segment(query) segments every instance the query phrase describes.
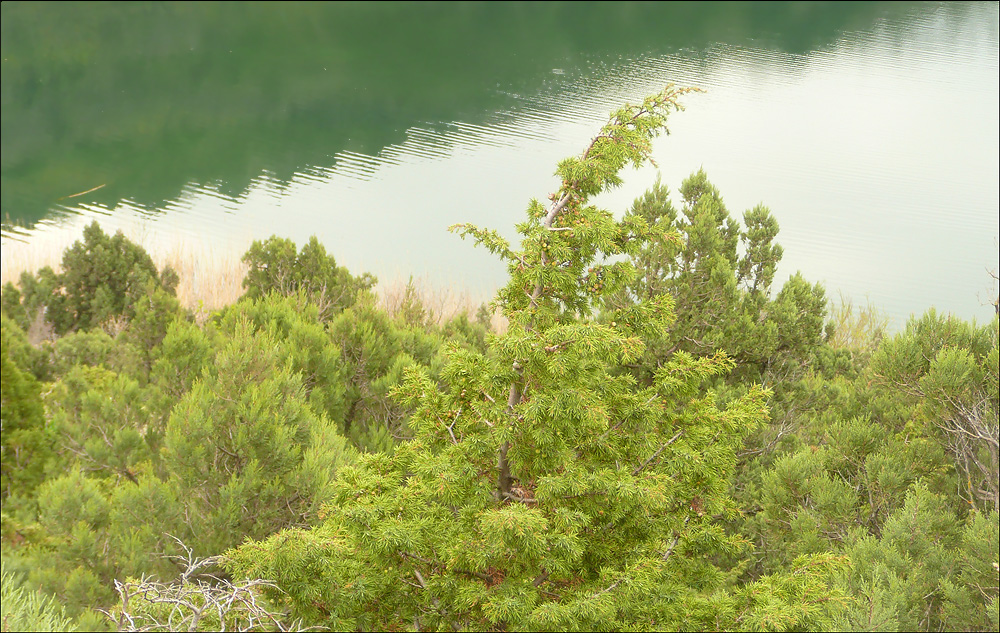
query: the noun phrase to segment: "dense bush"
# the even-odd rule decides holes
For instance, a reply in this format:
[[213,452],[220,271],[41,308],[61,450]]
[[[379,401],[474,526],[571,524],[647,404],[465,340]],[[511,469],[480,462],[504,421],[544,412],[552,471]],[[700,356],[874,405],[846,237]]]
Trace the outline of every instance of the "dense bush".
[[711,184],[704,171],[698,171],[683,182],[680,191],[684,203],[680,213],[670,201],[668,188],[658,182],[634,203],[626,218],[640,219],[664,236],[644,244],[632,257],[636,272],[623,291],[614,294],[608,302],[608,308],[661,296],[670,296],[677,317],[662,336],[645,340],[647,349],[644,360],[637,367],[640,376],[646,376],[678,350],[705,357],[722,351],[739,363],[734,378],[772,383],[789,377],[821,343],[826,306],[825,292],[819,284],[809,284],[798,274],[791,276],[772,299],[772,284],[783,250],[774,242],[779,224],[762,204],[744,213],[744,229],[731,217],[717,188]]
[[256,330],[248,320],[237,321],[231,338],[173,410],[167,426],[162,455],[172,485],[184,501],[189,529],[198,541],[191,544],[199,554],[209,554],[233,546],[246,537],[259,538],[291,525],[304,525],[328,496],[326,487],[339,465],[353,461],[352,452],[327,418],[314,412],[308,403],[301,374],[296,372],[273,332]]
[[246,298],[258,299],[272,292],[291,297],[295,295],[311,302],[318,308],[320,320],[325,320],[353,304],[359,291],[370,290],[377,280],[367,273],[355,278],[345,268],[337,266],[336,261],[314,237],[297,253],[294,241],[273,236],[265,241],[254,241],[242,260],[249,268],[243,283]]
[[65,614],[65,608],[50,596],[29,589],[20,584],[15,576],[4,568],[0,573],[0,583],[2,583],[2,597],[0,604],[3,631],[73,631],[78,630],[71,619]]
[[53,327],[57,334],[100,326],[114,327],[116,319],[130,319],[140,296],[151,294],[158,288],[173,295],[178,279],[176,273],[168,268],[159,273],[149,255],[139,246],[131,242],[120,232],[111,237],[104,233],[96,221],[85,227],[83,239],[65,251],[61,265],[62,273],[57,274],[47,267],[35,274],[22,273],[19,290],[9,284],[4,293],[3,309],[25,330],[37,319],[42,318]]
[[[63,273],[44,269],[4,288],[2,299],[2,531],[4,627],[97,629],[116,625],[91,609],[111,606],[118,623],[129,613],[156,627],[169,612],[204,627],[265,617],[263,627],[568,629],[577,628],[996,630],[998,626],[998,320],[979,325],[929,312],[890,337],[876,317],[857,322],[845,307],[824,327],[824,289],[795,275],[777,287],[777,222],[762,205],[735,221],[702,171],[683,182],[679,211],[659,182],[620,220],[586,200],[618,182],[623,165],[641,161],[678,95],[668,92],[618,112],[582,156],[559,163],[560,187],[548,207],[532,200],[517,248],[491,230],[455,227],[504,259],[511,277],[491,307],[438,324],[411,284],[395,310],[381,309],[368,275],[352,276],[313,239],[299,253],[289,240],[256,241],[244,258],[249,267],[243,299],[197,322],[177,304],[172,273],[158,273],[143,250],[92,225],[63,258]],[[192,604],[220,604],[236,594],[254,602],[205,620]],[[197,577],[183,562],[218,556],[229,547],[223,570]],[[510,320],[506,332],[491,332],[485,324],[494,307]]]
[[561,187],[548,210],[532,200],[517,251],[495,232],[468,226],[456,227],[506,260],[513,277],[496,301],[511,322],[506,334],[490,337],[486,354],[453,346],[437,384],[425,370],[410,367],[395,396],[415,410],[408,422],[415,437],[389,454],[369,454],[339,474],[324,523],[311,530],[290,530],[228,554],[231,572],[270,579],[303,621],[334,628],[413,628],[562,630],[573,629],[815,627],[829,620],[822,603],[838,597],[830,576],[843,562],[825,554],[797,558],[789,568],[736,589],[714,559],[717,553],[739,553],[744,540],[724,532],[716,518],[737,512],[728,491],[742,438],[766,420],[765,392],[756,386],[724,408],[701,385],[733,367],[723,355],[699,358],[683,352],[674,355],[645,385],[616,369],[643,354],[642,338],[664,334],[673,319],[667,298],[657,296],[619,309],[602,324],[588,319],[594,306],[631,277],[628,263],[613,265],[597,285],[589,274],[598,261],[632,253],[654,233],[641,221],[616,222],[610,212],[587,205],[587,198],[614,185],[625,162],[641,163],[679,95],[671,90],[619,111],[580,158],[560,162]]
[[41,388],[37,380],[11,357],[9,340],[16,326],[9,326],[4,320],[0,345],[0,374],[2,378],[0,385],[0,404],[2,411],[2,462],[0,466],[0,493],[6,505],[12,495],[29,496],[42,481],[46,464],[52,453],[53,437],[46,423],[41,396]]
[[937,433],[949,452],[962,482],[962,492],[967,501],[986,511],[1000,512],[1000,438],[998,418],[1000,411],[1000,349],[998,345],[998,322],[995,317],[989,325],[977,326],[930,311],[921,318],[909,321],[905,332],[884,343],[871,360],[872,378],[880,384],[906,394],[922,419]]

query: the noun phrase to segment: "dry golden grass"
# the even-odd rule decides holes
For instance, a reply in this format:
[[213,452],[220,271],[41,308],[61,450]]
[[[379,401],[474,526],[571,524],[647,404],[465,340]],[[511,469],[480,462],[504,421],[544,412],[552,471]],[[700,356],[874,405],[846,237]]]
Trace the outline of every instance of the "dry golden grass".
[[0,255],[0,284],[11,282],[16,285],[22,272],[34,272],[46,266],[50,267],[59,272],[63,251],[70,246],[79,238],[78,232],[61,231],[57,230],[47,233],[42,240],[32,238],[31,243],[4,238]]
[[[405,280],[399,277],[386,281],[380,281],[376,288],[376,293],[379,298],[379,305],[390,314],[395,314],[403,310],[407,302],[416,299],[426,312],[425,322],[440,325],[455,317],[465,313],[469,319],[474,319],[481,305],[492,300],[494,293],[475,295],[467,289],[453,286],[444,287],[436,286],[425,278],[416,279],[412,277]],[[492,312],[490,325],[493,330],[501,332],[506,329],[507,321],[499,312]]]
[[[196,239],[183,242],[167,242],[155,239],[141,225],[135,229],[123,231],[129,239],[145,248],[159,270],[170,265],[179,275],[177,297],[181,304],[203,318],[213,311],[233,303],[243,294],[242,281],[246,273],[246,266],[240,260],[250,245],[251,240],[237,247],[219,247],[203,243]],[[407,300],[408,286],[411,297],[415,297],[426,311],[426,323],[439,325],[464,312],[473,319],[480,305],[493,299],[493,292],[475,295],[466,289],[436,286],[426,279],[398,278],[380,281],[376,289],[380,305],[391,314],[398,312]],[[5,238],[2,249],[2,278],[0,284],[11,282],[17,285],[21,272],[34,272],[48,265],[59,273],[63,252],[80,238],[82,230],[78,227],[51,229],[33,236],[28,243]],[[506,320],[496,312],[490,323],[495,331],[506,329]]]
[[248,268],[240,260],[243,253],[221,252],[208,248],[200,248],[181,245],[176,248],[158,257],[154,256],[154,261],[160,269],[168,265],[177,272],[180,280],[177,289],[177,298],[183,306],[196,311],[210,312],[235,302],[243,294],[242,281]]
[[833,336],[827,341],[833,348],[843,348],[859,352],[871,353],[875,350],[880,342],[886,335],[890,320],[886,314],[875,307],[867,300],[865,306],[855,306],[852,300],[841,293],[839,304],[831,305],[829,320],[834,326]]
[[[130,240],[142,246],[150,255],[159,270],[169,265],[178,273],[180,280],[177,289],[177,298],[183,306],[196,312],[209,312],[234,302],[242,293],[242,281],[247,268],[240,260],[250,243],[234,247],[221,248],[194,240],[183,242],[165,242],[154,239],[140,226],[131,231],[122,231]],[[13,282],[16,286],[22,272],[34,272],[46,266],[60,273],[63,252],[81,238],[81,231],[78,227],[50,228],[33,236],[28,243],[5,238],[2,249],[2,272],[0,283]]]

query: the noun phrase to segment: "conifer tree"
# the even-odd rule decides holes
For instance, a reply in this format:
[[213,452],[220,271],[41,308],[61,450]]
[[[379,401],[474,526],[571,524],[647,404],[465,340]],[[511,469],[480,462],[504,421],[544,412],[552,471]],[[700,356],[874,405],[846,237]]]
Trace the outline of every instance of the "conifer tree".
[[2,582],[0,597],[0,608],[3,612],[0,616],[5,631],[72,631],[79,630],[66,614],[65,609],[52,597],[24,586],[14,574],[8,572],[5,566],[0,568],[0,582]]
[[[444,339],[425,323],[409,323],[401,313],[394,318],[377,306],[373,293],[359,293],[356,303],[331,319],[327,331],[340,350],[343,376],[344,406],[342,414],[337,416],[344,434],[354,445],[363,450],[390,450],[395,442],[410,435],[405,425],[411,409],[390,397],[391,390],[401,382],[405,368],[416,365],[428,368],[435,379],[440,375]],[[424,311],[418,301],[409,301],[413,313]]]
[[700,385],[733,367],[724,355],[673,354],[645,386],[618,368],[643,354],[643,339],[663,335],[671,322],[671,298],[664,294],[623,307],[598,324],[590,316],[603,299],[635,278],[634,267],[621,256],[633,255],[652,238],[677,239],[656,233],[639,215],[616,221],[612,213],[589,204],[590,197],[621,184],[621,169],[648,160],[652,142],[686,91],[670,87],[638,104],[619,108],[582,155],[558,163],[560,186],[547,207],[533,199],[518,230],[524,238],[516,250],[496,232],[467,225],[452,227],[503,258],[511,278],[495,300],[511,324],[505,334],[490,337],[488,354],[453,347],[439,386],[420,368],[409,368],[396,397],[415,410],[408,424],[415,437],[390,454],[366,454],[355,467],[341,468],[323,525],[310,530],[291,530],[229,552],[230,572],[272,580],[282,591],[278,595],[304,623],[344,628],[533,629],[630,629],[818,626],[822,602],[830,597],[824,578],[837,563],[831,556],[797,560],[789,576],[769,577],[735,594],[726,593],[729,576],[711,562],[714,555],[740,551],[743,539],[725,533],[716,519],[738,512],[727,492],[741,439],[766,420],[765,390],[753,388],[721,410]]
[[936,428],[952,456],[957,472],[961,475],[963,494],[969,503],[987,511],[1000,512],[1000,357],[1000,322],[995,316],[991,323],[979,326],[941,315],[932,310],[920,318],[911,319],[904,333],[884,343],[871,360],[873,379],[882,385],[890,385],[918,402],[920,415]]
[[26,272],[21,275],[19,291],[9,284],[4,287],[3,310],[26,330],[28,324],[41,317],[60,335],[78,329],[84,330],[105,324],[111,319],[132,319],[137,298],[159,289],[170,295],[174,294],[179,279],[175,271],[168,267],[158,273],[155,265],[146,251],[126,238],[120,231],[113,236],[107,236],[96,221],[84,228],[83,238],[65,251],[61,262],[62,272],[57,274],[47,266],[34,275]]
[[353,277],[346,268],[338,266],[333,256],[328,254],[314,235],[298,254],[295,244],[290,240],[274,236],[263,242],[255,240],[241,260],[249,267],[243,283],[246,298],[258,299],[272,292],[299,299],[301,305],[308,301],[317,307],[319,319],[324,321],[353,304],[359,292],[370,289],[376,283],[376,278],[368,273]]
[[0,496],[7,504],[12,494],[28,495],[43,479],[45,463],[52,453],[53,438],[46,426],[39,382],[11,358],[10,347],[16,325],[4,319],[0,337],[0,370],[2,377],[0,384],[0,427],[2,431],[2,447],[0,451]]
[[667,336],[646,340],[647,351],[637,373],[641,377],[651,373],[665,359],[678,349],[699,356],[709,356],[721,350],[740,364],[739,376],[774,383],[794,376],[798,367],[821,342],[826,299],[822,286],[807,283],[799,274],[792,275],[772,299],[772,284],[783,250],[775,241],[779,225],[766,206],[758,205],[744,213],[744,229],[729,213],[717,188],[712,185],[703,169],[683,180],[680,190],[683,203],[680,212],[672,204],[667,186],[658,182],[634,203],[629,212],[664,233],[677,231],[680,240],[650,240],[632,256],[637,272],[624,291],[612,296],[609,305],[616,306],[669,293],[674,300],[676,318],[667,328]]
[[301,374],[293,370],[293,360],[274,326],[259,330],[243,315],[238,316],[230,339],[171,412],[160,453],[172,485],[182,497],[185,506],[186,540],[198,553],[222,551],[246,538],[259,538],[290,525],[301,524],[326,497],[328,481],[340,463],[351,461],[353,451],[326,416],[316,414],[308,404]]

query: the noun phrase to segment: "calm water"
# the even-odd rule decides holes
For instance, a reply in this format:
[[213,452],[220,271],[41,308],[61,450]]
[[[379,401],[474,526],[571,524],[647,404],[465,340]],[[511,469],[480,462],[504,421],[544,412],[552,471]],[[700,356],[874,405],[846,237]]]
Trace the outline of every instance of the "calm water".
[[77,235],[90,219],[140,232],[151,249],[187,248],[193,243],[241,253],[251,239],[277,234],[302,242],[315,233],[342,264],[387,278],[412,275],[485,293],[504,281],[502,265],[444,230],[452,223],[466,221],[492,226],[510,236],[529,199],[553,191],[555,162],[582,150],[613,108],[659,90],[668,82],[703,87],[671,121],[671,135],[656,142],[656,167],[627,174],[625,186],[599,201],[621,212],[660,175],[675,190],[685,176],[703,166],[735,215],[763,201],[779,220],[785,255],[778,280],[797,270],[863,303],[866,296],[900,323],[931,306],[969,318],[990,318],[988,269],[997,267],[1000,202],[1000,83],[998,79],[998,4],[864,3],[448,4],[196,4],[2,3],[2,9],[2,196],[4,268],[16,241],[39,247]]

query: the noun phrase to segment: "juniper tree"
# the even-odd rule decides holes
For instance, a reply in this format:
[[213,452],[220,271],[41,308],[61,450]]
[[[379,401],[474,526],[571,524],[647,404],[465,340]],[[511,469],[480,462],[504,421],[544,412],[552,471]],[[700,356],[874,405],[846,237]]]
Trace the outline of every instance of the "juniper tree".
[[[440,374],[444,339],[427,323],[410,323],[400,313],[393,317],[377,307],[373,293],[360,293],[354,305],[333,317],[328,326],[328,332],[340,351],[343,376],[344,410],[338,417],[343,433],[357,447],[367,451],[391,449],[395,441],[410,436],[404,425],[411,409],[390,397],[391,389],[402,381],[404,369],[415,364],[427,368],[435,379]],[[416,314],[424,309],[411,298],[408,304]]]
[[640,216],[621,220],[588,202],[592,196],[620,184],[622,168],[643,163],[685,90],[670,88],[615,112],[581,156],[561,161],[556,173],[562,183],[547,206],[533,199],[518,230],[523,238],[517,250],[496,232],[468,225],[452,227],[503,258],[511,275],[495,302],[511,323],[506,333],[490,337],[488,354],[453,347],[439,384],[418,368],[410,368],[396,396],[415,410],[408,424],[415,437],[389,454],[371,454],[339,473],[323,525],[310,530],[291,530],[229,552],[229,571],[275,581],[296,618],[337,628],[596,629],[766,626],[816,626],[817,598],[828,599],[822,580],[833,559],[799,560],[791,576],[767,578],[742,593],[726,594],[727,575],[711,563],[712,555],[739,550],[743,542],[720,529],[716,518],[737,513],[727,491],[740,439],[766,420],[765,391],[756,387],[721,410],[698,386],[733,366],[722,354],[701,358],[677,352],[646,386],[615,368],[642,355],[642,338],[664,333],[671,321],[671,300],[666,294],[628,306],[598,324],[591,317],[597,303],[635,277],[632,265],[622,255],[632,255],[655,234]]
[[907,492],[901,508],[889,517],[878,537],[856,529],[844,543],[853,566],[843,578],[847,591],[856,598],[836,624],[840,630],[988,631],[997,630],[998,587],[997,582],[998,554],[1000,550],[1000,525],[997,512],[971,512],[964,522],[955,515],[948,497],[932,493],[919,482]]
[[174,295],[179,278],[169,266],[158,272],[149,254],[140,246],[130,241],[119,231],[113,236],[107,236],[96,221],[84,228],[83,239],[76,242],[64,252],[61,263],[62,273],[56,274],[49,266],[39,270],[37,275],[26,272],[19,277],[20,291],[8,283],[4,289],[3,310],[26,330],[29,323],[41,317],[60,335],[79,329],[84,330],[106,324],[112,320],[134,318],[137,299],[152,294],[156,288],[169,295]]
[[246,298],[257,299],[273,292],[298,299],[300,304],[310,302],[318,308],[320,320],[324,321],[353,304],[359,292],[370,289],[376,282],[375,277],[367,273],[354,277],[346,268],[338,266],[333,256],[328,254],[314,235],[298,254],[295,244],[290,240],[273,236],[263,242],[255,240],[241,260],[249,267],[243,283]]
[[735,361],[735,370],[711,382],[722,402],[740,395],[753,383],[760,382],[773,390],[768,403],[773,421],[744,443],[736,486],[745,504],[751,501],[746,484],[772,465],[777,449],[790,440],[795,430],[806,422],[805,413],[814,397],[807,380],[809,368],[822,343],[825,297],[821,284],[810,284],[798,273],[779,286],[774,279],[783,251],[775,241],[780,227],[768,208],[760,204],[744,212],[742,225],[728,210],[718,189],[711,183],[703,169],[686,178],[679,187],[680,205],[674,206],[668,188],[659,181],[636,200],[627,214],[640,218],[663,234],[676,233],[680,239],[650,239],[631,256],[637,272],[624,289],[608,297],[606,306],[614,308],[668,294],[673,300],[676,317],[665,332],[644,338],[645,353],[627,369],[643,383],[651,383],[656,370],[679,350],[703,358],[722,352]]
[[784,250],[774,241],[780,227],[768,208],[759,204],[743,214],[744,229],[729,213],[717,188],[710,183],[703,169],[684,180],[679,190],[683,201],[680,212],[672,205],[667,187],[658,182],[634,203],[629,213],[664,232],[677,231],[681,240],[651,240],[632,255],[637,274],[624,291],[613,295],[608,303],[613,306],[668,293],[674,300],[676,319],[667,327],[667,336],[646,341],[647,351],[636,372],[641,376],[652,372],[658,364],[679,349],[703,357],[722,351],[740,364],[739,377],[765,381],[772,384],[795,377],[796,370],[821,343],[826,299],[822,285],[807,283],[798,273],[790,277],[772,298],[774,276]]
[[302,375],[294,370],[289,341],[283,341],[275,323],[259,328],[241,313],[232,325],[231,337],[172,410],[166,429],[161,456],[171,484],[185,500],[186,539],[197,552],[219,552],[247,538],[259,538],[290,525],[301,524],[326,497],[327,483],[339,464],[351,460],[353,451],[337,432],[336,425],[310,407],[305,392]]
[[16,340],[17,326],[4,317],[0,337],[0,370],[2,374],[0,389],[0,425],[2,429],[2,443],[0,447],[0,496],[7,505],[12,494],[28,495],[44,479],[44,466],[51,454],[54,441],[51,432],[46,426],[40,385],[36,379],[12,358],[11,348],[19,346]]
[[937,430],[952,457],[963,484],[961,494],[971,504],[984,511],[1000,512],[1000,388],[1000,346],[1000,323],[995,317],[989,324],[979,325],[940,315],[931,310],[921,317],[911,319],[903,333],[885,342],[873,356],[871,363],[872,379],[879,384],[893,387],[918,404],[919,416]]
[[0,615],[4,630],[13,631],[74,631],[79,630],[66,614],[65,609],[52,597],[24,586],[16,575],[7,571],[5,563],[0,569],[0,590],[2,615]]

